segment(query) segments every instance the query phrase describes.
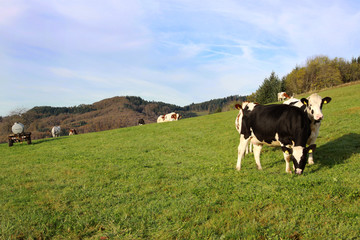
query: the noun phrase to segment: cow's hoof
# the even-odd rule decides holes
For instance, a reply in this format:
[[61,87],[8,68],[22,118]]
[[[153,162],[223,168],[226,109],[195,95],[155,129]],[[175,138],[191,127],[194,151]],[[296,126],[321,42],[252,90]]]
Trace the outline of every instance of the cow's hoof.
[[238,171],[242,170],[241,169],[241,168],[237,166],[236,169]]

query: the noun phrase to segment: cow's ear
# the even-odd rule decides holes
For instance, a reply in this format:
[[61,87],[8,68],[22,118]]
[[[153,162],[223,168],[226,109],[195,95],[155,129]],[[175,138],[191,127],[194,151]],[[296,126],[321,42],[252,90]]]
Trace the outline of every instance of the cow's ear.
[[306,148],[308,152],[309,153],[313,153],[311,152],[315,151],[316,147],[316,144],[313,144],[311,145]]
[[331,97],[326,97],[322,99],[322,103],[326,104],[330,102],[332,100]]
[[304,105],[308,106],[308,99],[304,98],[302,98],[301,101]]
[[288,148],[284,146],[281,147],[283,152],[288,155],[292,154],[292,149]]
[[239,110],[242,109],[240,104],[236,104],[235,107],[235,108]]

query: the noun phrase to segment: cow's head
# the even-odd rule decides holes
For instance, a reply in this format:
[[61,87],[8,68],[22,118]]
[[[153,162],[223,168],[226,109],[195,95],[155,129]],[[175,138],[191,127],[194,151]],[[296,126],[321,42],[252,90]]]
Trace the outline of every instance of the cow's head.
[[177,113],[173,113],[171,116],[171,118],[175,120],[179,120],[181,116],[178,114]]
[[323,104],[326,104],[330,102],[331,100],[331,98],[330,97],[320,98],[322,97],[315,93],[311,95],[306,99],[307,98],[302,98],[301,101],[304,105],[306,105],[308,115],[311,119],[312,120],[319,121],[323,119],[322,108]]
[[244,111],[252,111],[254,108],[255,107],[259,104],[257,103],[245,101],[240,105],[241,104],[236,104],[235,107],[236,108],[241,111],[241,110]]
[[283,152],[289,155],[291,155],[291,159],[293,162],[295,170],[295,173],[301,175],[304,171],[307,160],[307,156],[309,152],[310,153],[315,150],[316,146],[316,144],[313,144],[305,148],[301,146],[296,146],[292,148],[290,148],[283,146],[282,148]]

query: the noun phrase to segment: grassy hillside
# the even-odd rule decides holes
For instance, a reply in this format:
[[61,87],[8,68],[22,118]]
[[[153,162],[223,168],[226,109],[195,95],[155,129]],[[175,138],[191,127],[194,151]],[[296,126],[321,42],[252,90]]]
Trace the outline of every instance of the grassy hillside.
[[147,101],[139,97],[130,96],[122,97],[114,97],[102,100],[89,105],[84,104],[72,107],[57,107],[45,106],[35,107],[27,111],[21,108],[13,111],[13,113],[6,117],[0,117],[0,143],[7,142],[8,136],[11,132],[11,128],[15,122],[21,122],[25,127],[25,131],[32,132],[31,139],[39,139],[46,138],[51,136],[51,130],[53,126],[61,126],[61,136],[68,135],[70,129],[75,129],[79,133],[83,133],[96,132],[138,125],[138,120],[143,119],[146,124],[156,122],[159,115],[175,112],[180,114],[184,120],[184,118],[194,117],[221,111],[226,111],[233,106],[236,101],[243,101],[245,97],[235,95],[219,99],[215,99],[201,103],[181,107],[173,104],[169,104],[161,102]]
[[321,96],[331,96],[334,100],[323,108],[324,118],[317,143],[318,147],[314,154],[315,165],[305,167],[305,173],[301,176],[285,174],[285,164],[280,149],[264,147],[262,157],[263,171],[258,171],[252,154],[245,157],[240,173],[235,170],[239,137],[234,125],[237,110],[168,123],[147,125],[52,139],[34,141],[33,145],[17,144],[10,148],[5,144],[0,144],[0,239],[25,239],[29,238],[50,239],[226,239],[357,239],[360,235],[360,104],[360,84],[320,92]]

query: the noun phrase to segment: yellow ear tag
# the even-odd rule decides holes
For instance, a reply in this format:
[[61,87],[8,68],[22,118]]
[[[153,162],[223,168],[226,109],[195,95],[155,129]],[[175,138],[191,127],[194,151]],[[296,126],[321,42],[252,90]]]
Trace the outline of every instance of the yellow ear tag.
[[324,103],[327,104],[327,101],[325,99]]
[[289,153],[286,149],[285,154],[289,154]]
[[312,153],[313,152],[311,148],[309,151],[309,153]]

